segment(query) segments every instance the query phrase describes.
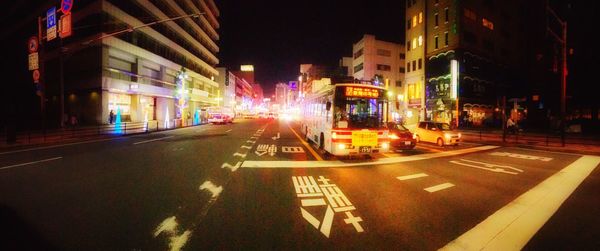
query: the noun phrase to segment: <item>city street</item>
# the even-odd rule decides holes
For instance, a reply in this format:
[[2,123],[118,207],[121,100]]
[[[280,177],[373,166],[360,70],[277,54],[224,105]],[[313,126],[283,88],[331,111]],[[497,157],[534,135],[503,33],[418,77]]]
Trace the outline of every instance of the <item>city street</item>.
[[559,249],[582,250],[600,246],[600,199],[595,192],[600,190],[600,157],[478,144],[466,141],[457,146],[440,147],[420,142],[414,150],[382,154],[369,158],[334,158],[327,156],[303,139],[298,122],[268,119],[239,119],[232,124],[199,126],[155,133],[0,153],[0,219],[6,228],[0,240],[0,249],[137,250],[183,249],[188,250],[320,249],[469,250],[473,249],[508,250],[516,249],[537,250]]

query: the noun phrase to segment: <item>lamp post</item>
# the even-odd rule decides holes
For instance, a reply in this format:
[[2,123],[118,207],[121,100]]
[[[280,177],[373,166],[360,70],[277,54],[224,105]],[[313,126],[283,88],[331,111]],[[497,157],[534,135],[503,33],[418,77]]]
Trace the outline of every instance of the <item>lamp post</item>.
[[561,143],[564,148],[565,144],[565,126],[566,104],[566,90],[568,69],[567,68],[567,22],[562,20],[558,16],[549,6],[546,1],[546,11],[553,16],[560,25],[562,32],[561,36],[557,35],[554,31],[547,26],[547,32],[553,36],[557,40],[561,46],[562,61],[560,97],[560,114],[561,120],[560,124],[561,136]]

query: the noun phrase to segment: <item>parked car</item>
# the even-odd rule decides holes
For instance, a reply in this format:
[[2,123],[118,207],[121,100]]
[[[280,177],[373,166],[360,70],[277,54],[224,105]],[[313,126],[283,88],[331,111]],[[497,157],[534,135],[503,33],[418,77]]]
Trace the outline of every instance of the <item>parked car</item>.
[[415,131],[416,137],[417,142],[423,141],[437,144],[438,146],[451,145],[457,145],[460,141],[461,135],[462,134],[452,129],[450,125],[446,123],[434,122],[419,122],[418,126]]
[[272,119],[277,119],[278,117],[277,113],[271,112],[269,112],[267,116],[267,118]]
[[230,114],[218,113],[211,113],[210,115],[209,113],[208,122],[211,123],[216,124],[220,124],[233,123],[233,118]]
[[416,135],[411,132],[407,128],[400,124],[395,122],[387,122],[387,126],[389,130],[390,145],[392,150],[408,150],[413,149],[416,145],[417,141],[416,139]]

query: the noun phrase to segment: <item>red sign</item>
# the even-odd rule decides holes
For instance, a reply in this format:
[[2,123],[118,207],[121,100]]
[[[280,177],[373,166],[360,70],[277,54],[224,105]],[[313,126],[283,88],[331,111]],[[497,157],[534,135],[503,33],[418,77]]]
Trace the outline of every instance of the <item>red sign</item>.
[[75,0],[62,0],[61,3],[61,12],[64,14],[69,14],[73,6],[73,1]]
[[372,88],[358,87],[346,87],[346,93],[345,93],[347,97],[359,97],[374,98],[378,98],[380,93],[380,90]]
[[39,43],[38,38],[35,36],[33,36],[29,38],[28,43],[28,49],[29,53],[33,53],[38,51]]
[[40,74],[39,70],[35,69],[37,70],[35,70],[32,72],[33,82],[37,84],[38,83],[39,83],[40,78]]
[[59,35],[62,39],[63,38],[70,36],[72,33],[72,28],[71,15],[72,14],[68,13],[61,16],[59,24]]

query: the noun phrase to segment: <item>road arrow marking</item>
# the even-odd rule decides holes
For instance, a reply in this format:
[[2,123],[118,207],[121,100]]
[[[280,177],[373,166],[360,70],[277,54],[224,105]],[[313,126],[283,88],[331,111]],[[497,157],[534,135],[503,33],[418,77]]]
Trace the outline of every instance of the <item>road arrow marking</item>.
[[[450,161],[450,163],[466,166],[476,168],[493,172],[510,174],[515,175],[516,175],[523,172],[523,170],[509,166],[503,165],[499,165],[482,162],[469,160],[465,159],[461,159],[459,160],[463,162],[456,161]],[[505,169],[511,169],[514,171],[508,171]]]
[[256,151],[255,150],[255,154],[259,156],[261,156],[267,153],[267,151],[262,152]]
[[221,186],[217,186],[210,181],[206,181],[198,188],[201,190],[206,190],[211,193],[211,197],[214,198],[218,197],[221,192],[223,191],[223,187]]
[[221,167],[222,168],[228,168],[233,172],[234,172],[241,166],[242,162],[238,162],[233,166],[228,163],[224,163]]
[[246,143],[251,143],[252,144],[256,143],[256,141],[248,140],[247,139]]

